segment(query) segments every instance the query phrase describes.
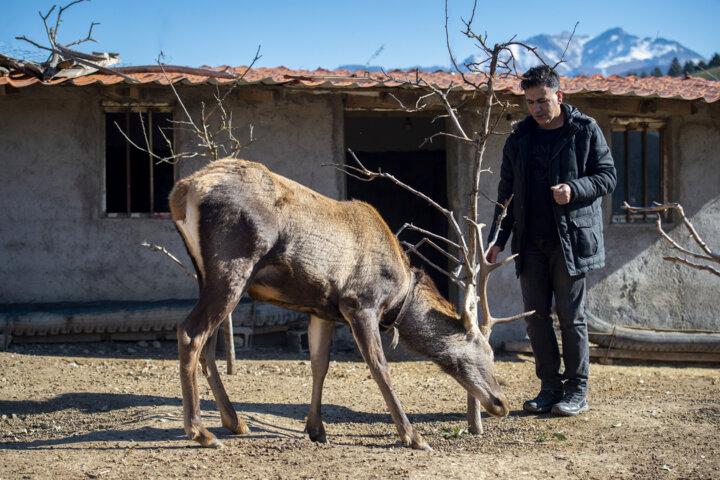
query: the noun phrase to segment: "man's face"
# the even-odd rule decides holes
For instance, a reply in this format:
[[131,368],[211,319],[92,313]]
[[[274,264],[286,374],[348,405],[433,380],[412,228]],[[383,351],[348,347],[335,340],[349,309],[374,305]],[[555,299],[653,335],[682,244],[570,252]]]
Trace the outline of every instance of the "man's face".
[[533,118],[535,119],[541,128],[547,129],[560,128],[563,124],[562,110],[560,106],[562,102],[562,91],[555,91],[547,87],[543,86],[541,87],[531,87],[525,90],[525,98],[528,109]]

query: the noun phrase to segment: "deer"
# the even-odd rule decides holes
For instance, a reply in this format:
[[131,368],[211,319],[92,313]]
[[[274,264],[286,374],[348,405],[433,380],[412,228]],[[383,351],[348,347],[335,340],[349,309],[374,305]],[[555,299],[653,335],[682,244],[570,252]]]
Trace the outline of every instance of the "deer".
[[494,354],[488,340],[490,328],[501,320],[485,315],[481,327],[469,327],[421,269],[411,267],[407,254],[375,208],[358,200],[341,201],[326,197],[257,163],[235,158],[216,160],[176,183],[169,197],[172,218],[182,238],[198,275],[199,293],[197,303],[177,329],[184,426],[188,438],[204,447],[222,447],[222,443],[206,429],[201,420],[197,373],[199,363],[217,402],[223,427],[238,435],[250,430],[231,405],[214,360],[218,328],[246,292],[253,301],[265,302],[309,315],[308,338],[312,379],[311,396],[305,431],[313,442],[328,442],[321,414],[323,384],[329,367],[331,339],[337,322],[348,325],[360,352],[384,398],[403,446],[415,449],[431,449],[427,442],[411,425],[392,386],[380,334],[381,327],[393,329],[404,348],[428,358],[456,380],[491,416],[503,417],[511,410],[494,372]]

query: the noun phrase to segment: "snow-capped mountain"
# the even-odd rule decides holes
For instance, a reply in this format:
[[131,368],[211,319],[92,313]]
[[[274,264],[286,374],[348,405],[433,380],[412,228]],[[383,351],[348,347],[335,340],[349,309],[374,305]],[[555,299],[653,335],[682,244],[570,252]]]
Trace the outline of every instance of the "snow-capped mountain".
[[[674,57],[677,57],[681,65],[688,61],[698,62],[705,59],[700,55],[677,42],[661,38],[640,38],[630,34],[619,28],[612,28],[595,37],[575,35],[568,47],[569,32],[556,35],[540,34],[521,42],[527,45],[537,47],[540,54],[549,64],[554,64],[561,58],[566,48],[565,62],[558,67],[559,73],[570,76],[599,74],[607,75],[646,71],[648,74],[657,65],[665,74]],[[540,63],[534,54],[518,46],[512,46],[518,72],[522,72]],[[478,60],[474,55],[466,59],[463,64]]]

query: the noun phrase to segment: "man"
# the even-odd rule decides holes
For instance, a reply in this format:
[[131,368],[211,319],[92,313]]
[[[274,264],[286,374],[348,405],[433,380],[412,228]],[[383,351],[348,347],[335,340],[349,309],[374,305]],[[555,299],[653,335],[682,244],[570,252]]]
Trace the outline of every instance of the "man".
[[[494,245],[488,250],[487,259],[494,264],[512,232],[511,252],[520,254],[516,261],[516,270],[520,279],[525,311],[535,310],[534,314],[525,320],[536,363],[536,373],[541,382],[540,394],[523,404],[524,410],[534,413],[551,412],[556,415],[573,416],[588,409],[586,398],[588,386],[589,354],[587,327],[584,315],[584,303],[586,291],[585,272],[605,266],[602,230],[601,197],[612,192],[616,183],[614,163],[602,132],[593,119],[564,103],[558,75],[548,66],[538,66],[527,71],[522,77],[521,86],[530,113],[507,139],[504,149],[498,192],[498,202],[503,204],[514,194]],[[564,369],[562,375],[560,354],[550,314],[553,295],[562,337]],[[494,238],[496,227],[495,222],[488,237]],[[502,209],[498,207],[495,213],[496,220]]]

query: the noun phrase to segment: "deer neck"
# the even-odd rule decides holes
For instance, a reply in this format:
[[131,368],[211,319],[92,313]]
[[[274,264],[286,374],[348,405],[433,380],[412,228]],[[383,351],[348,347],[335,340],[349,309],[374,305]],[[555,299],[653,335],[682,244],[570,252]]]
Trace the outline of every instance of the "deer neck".
[[406,348],[439,362],[446,351],[441,345],[455,342],[465,337],[466,333],[458,316],[451,304],[441,297],[439,293],[430,290],[422,285],[417,285],[413,293],[413,297],[402,320],[397,326],[400,340]]
[[382,323],[380,324],[393,333],[393,339],[390,346],[394,349],[397,345],[399,340],[399,328],[408,312],[414,300],[414,293],[416,285],[416,278],[415,273],[411,271],[410,274],[410,280],[408,289],[399,307],[395,309],[398,313],[392,312],[387,316],[395,319],[390,323]]

